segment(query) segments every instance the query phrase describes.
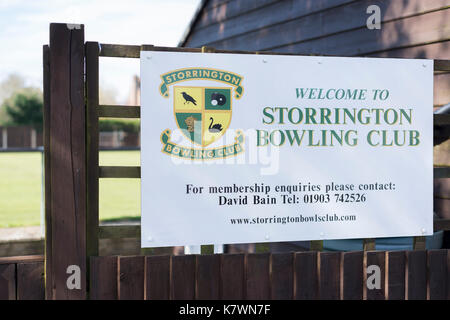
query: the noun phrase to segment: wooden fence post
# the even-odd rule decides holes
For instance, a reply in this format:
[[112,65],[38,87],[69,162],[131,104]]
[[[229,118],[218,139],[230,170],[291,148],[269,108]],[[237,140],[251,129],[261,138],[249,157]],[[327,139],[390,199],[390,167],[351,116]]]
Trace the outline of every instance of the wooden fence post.
[[[44,155],[44,185],[45,219],[45,259],[44,263],[45,267],[45,280],[47,283],[51,283],[52,270],[50,261],[52,260],[51,249],[51,217],[50,202],[51,198],[50,169],[50,96],[50,50],[48,45],[44,45],[43,48],[43,133]],[[51,285],[45,286],[45,297],[50,298],[52,294],[51,289]]]
[[96,42],[86,42],[86,144],[86,149],[87,191],[86,195],[87,207],[87,256],[99,256],[99,240],[98,236],[99,230],[99,119],[98,115],[99,95],[99,44]]
[[[85,156],[86,152],[85,131],[84,70],[84,25],[57,24],[51,23],[50,30],[49,75],[50,95],[48,111],[49,144],[45,146],[49,148],[49,171],[45,173],[50,177],[51,193],[46,195],[46,204],[48,208],[46,220],[47,226],[46,249],[46,287],[47,299],[86,299],[86,171]],[[71,274],[75,277],[73,282],[76,286],[76,276],[80,277],[80,288],[69,289],[67,283]],[[79,267],[80,273],[67,273],[69,265]]]

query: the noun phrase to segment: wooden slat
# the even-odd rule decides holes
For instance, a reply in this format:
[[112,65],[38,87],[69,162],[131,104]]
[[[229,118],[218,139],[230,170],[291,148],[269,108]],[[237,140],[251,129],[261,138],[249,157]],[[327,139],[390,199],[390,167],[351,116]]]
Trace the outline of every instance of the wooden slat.
[[255,254],[246,254],[246,299],[253,300],[270,299],[270,255],[267,253],[259,253]]
[[0,265],[0,300],[16,300],[16,264],[8,264]]
[[294,274],[293,270],[294,262],[294,257],[292,253],[273,253],[271,256],[271,299],[280,300],[293,300],[294,290],[293,282]]
[[313,240],[315,241],[310,241],[310,250],[313,251],[323,251],[323,240]]
[[[449,88],[450,78],[450,72],[435,72],[433,79],[433,104],[436,106],[442,105],[441,106],[448,104],[450,100],[450,92]],[[446,42],[447,48],[450,44],[450,39]],[[440,130],[439,134],[444,135],[444,130]],[[445,129],[444,127],[440,129]],[[446,59],[449,56],[447,55]],[[446,49],[444,52],[448,50]]]
[[204,53],[215,53],[215,48],[206,46],[202,46],[201,48],[201,52]]
[[[50,168],[51,170],[50,161],[50,50],[48,45],[44,45],[43,48],[43,133],[44,155],[44,178],[45,226],[45,274],[46,274],[45,278],[47,283],[52,283],[52,262],[52,252],[51,248],[52,242],[51,203],[51,175]],[[46,286],[46,297],[51,299],[51,286]]]
[[[25,254],[29,255],[38,254],[44,254],[45,240],[43,239],[23,239],[25,240],[0,241],[0,255],[12,255]],[[39,259],[38,261],[44,261],[44,259]]]
[[143,256],[132,256],[130,257],[119,257],[118,269],[119,271],[119,282],[118,287],[119,297],[118,295],[119,300],[144,300],[145,272],[145,260]]
[[170,297],[170,255],[164,255],[160,256],[146,256],[146,300],[168,300]]
[[363,298],[364,277],[363,272],[364,272],[363,267],[364,252],[360,251],[355,252],[344,252],[342,255],[342,284],[342,298],[345,300],[362,300]]
[[[99,255],[99,237],[98,239],[99,227],[99,128],[97,108],[99,103],[99,46],[97,42],[86,42],[86,135],[86,165],[87,175],[86,188],[87,216],[86,220],[87,226],[87,250],[87,257]],[[90,274],[88,269],[88,275]]]
[[[386,285],[385,287],[386,271],[386,253],[383,251],[370,251],[366,253],[366,268],[372,265],[377,265],[380,269],[380,289],[368,289],[366,284],[364,286],[366,292],[365,295],[365,299],[370,300],[385,300],[385,291]],[[366,280],[369,275],[366,275]]]
[[201,52],[201,50],[196,48],[191,48],[169,47],[158,47],[150,45],[130,45],[108,44],[103,44],[99,44],[101,49],[100,56],[107,57],[130,58],[140,58],[140,51],[156,51],[179,52]]
[[155,51],[174,52],[185,52],[200,53],[202,49],[198,48],[192,48],[172,47],[157,46],[149,45],[142,45],[141,48],[142,51]]
[[198,255],[196,258],[196,300],[215,300],[219,299],[220,291],[220,255]]
[[[280,55],[293,56],[297,56],[300,54],[286,52],[264,51],[260,51],[238,50],[230,50],[214,48],[214,53],[241,54],[249,54],[272,55]],[[141,48],[142,51],[146,51],[177,52],[182,52],[201,53],[202,48],[195,48],[173,47],[166,47],[152,46],[142,45]],[[310,54],[302,55],[303,56],[310,56]],[[208,48],[213,48],[209,47],[205,46]]]
[[31,262],[27,263],[17,263],[17,300],[45,300],[45,291],[44,268],[44,262]]
[[407,257],[407,285],[406,283],[407,291],[407,300],[425,300],[427,297],[427,255],[426,251],[422,250],[418,251],[408,251],[406,255]]
[[[392,34],[398,34],[398,30],[399,24],[397,20],[383,23],[382,32],[377,32],[367,29],[365,25],[363,27],[333,34],[329,33],[327,37],[319,37],[311,39],[309,30],[304,30],[303,34],[307,34],[307,39],[294,43],[283,44],[278,47],[273,47],[272,43],[269,47],[259,47],[260,50],[268,50],[290,52],[300,52],[304,54],[315,53],[322,53],[345,56],[367,55],[408,46],[424,45],[440,41],[446,41],[449,37],[449,30],[442,27],[441,21],[446,18],[447,13],[443,10],[401,19],[401,24],[403,29],[408,31],[408,36],[400,37],[395,41],[391,41]],[[254,50],[254,47],[249,47],[250,50]],[[327,24],[332,31],[332,26]],[[207,44],[216,46],[216,44]]]
[[[174,47],[167,47],[148,45],[141,45],[140,48],[141,51],[146,51],[169,52],[182,52],[201,53],[201,48],[196,48]],[[241,54],[261,54],[284,55],[290,56],[294,55],[299,55],[294,53],[284,52],[257,51],[239,50],[229,50],[219,49],[215,48],[214,52],[218,53]],[[110,44],[110,51],[113,52],[118,51],[119,53],[122,47],[136,47],[131,45],[120,45]],[[308,54],[303,56],[309,56]]]
[[[446,52],[449,42],[450,41],[441,41],[443,42],[432,43],[423,45],[419,45],[410,47],[406,47],[375,53],[367,56],[390,58],[395,58],[418,59],[416,58],[425,59],[429,58],[438,59],[445,59],[449,56],[446,56]],[[436,63],[434,69],[435,73],[442,72],[436,70]],[[439,65],[437,67],[439,70]]]
[[[51,299],[86,299],[86,177],[85,110],[84,79],[84,25],[73,26],[51,23],[50,28],[50,142],[51,206],[51,223],[52,237],[46,241],[51,241],[51,259],[52,278],[46,282],[47,292],[51,294]],[[81,290],[71,290],[66,286],[67,275],[66,270],[71,265],[77,265],[81,270]]]
[[176,300],[193,300],[195,297],[195,255],[185,255],[181,256],[172,256],[171,271],[171,299]]
[[341,254],[338,252],[319,252],[319,298],[323,300],[340,300],[340,264]]
[[99,117],[104,118],[140,118],[140,106],[134,106],[114,105],[102,105],[98,107],[98,113]]
[[376,244],[376,243],[375,239],[370,239],[370,238],[368,239],[364,239],[363,242],[363,250],[366,251],[371,251],[375,250]]
[[[450,60],[434,60],[434,70],[437,71],[450,71]],[[448,119],[446,123],[448,124]]]
[[141,225],[111,225],[107,226],[99,226],[99,239],[110,239],[131,238],[140,238],[141,230]]
[[[234,48],[237,42],[236,39],[244,38],[249,40],[248,34],[253,35],[253,41],[247,45],[267,44],[267,42],[280,43],[284,43],[292,39],[296,39],[305,33],[296,31],[292,26],[297,26],[301,30],[305,29],[311,24],[323,19],[337,28],[342,28],[351,23],[352,28],[354,23],[362,24],[358,21],[363,19],[354,19],[345,24],[338,24],[332,20],[336,20],[336,15],[349,14],[352,6],[341,7],[342,3],[349,3],[353,0],[336,0],[334,1],[317,1],[309,2],[301,1],[292,3],[288,1],[277,1],[270,5],[220,22],[220,24],[214,24],[194,31],[187,44],[188,46],[195,47],[203,45],[215,45],[216,43],[223,48]],[[287,32],[275,34],[280,38],[278,39],[271,34],[271,30],[284,30]],[[316,34],[320,31],[312,28],[308,28],[309,33]],[[315,27],[323,32],[330,30],[325,25],[320,28]],[[359,9],[361,10],[363,4],[360,4]],[[290,35],[283,37],[280,34]],[[334,10],[338,12],[333,15]],[[226,46],[221,44],[226,42]]]
[[20,256],[4,257],[0,257],[0,265],[3,264],[21,263],[30,262],[44,262],[44,256],[42,255],[28,255],[26,256]]
[[245,254],[222,254],[221,257],[221,279],[220,288],[221,292],[220,295],[221,299],[230,300],[240,300],[244,299],[245,295],[245,285],[244,287],[245,279]]
[[92,300],[118,300],[118,256],[106,256],[104,257],[90,257],[90,290],[89,295]]
[[447,295],[446,299],[449,300],[450,300],[450,253],[448,248],[447,251]]
[[450,178],[450,167],[435,167],[433,171],[435,180],[436,179],[439,178]]
[[387,274],[388,279],[387,290],[388,300],[405,300],[405,278],[406,260],[405,251],[393,251],[387,253],[387,267],[388,265]]
[[207,0],[205,6],[205,10],[209,10],[214,9],[212,10],[217,10],[217,8],[221,5],[226,5],[224,6],[230,5],[231,2],[236,0]]
[[138,45],[127,45],[107,44],[103,44],[103,42],[100,46],[101,49],[99,55],[105,57],[129,58],[139,58],[140,56],[140,46]]
[[318,289],[319,279],[318,277],[317,252],[299,252],[294,254],[294,298],[300,300],[313,300],[317,299],[318,295]]
[[[257,54],[261,55],[292,56],[299,56],[299,54],[295,53],[287,52],[265,51],[260,51],[238,50],[230,50],[214,48],[214,52],[217,53],[241,54]],[[170,47],[166,47],[146,46],[145,45],[141,46],[141,51],[152,51],[175,52],[186,52],[201,53],[203,49],[199,48],[188,48]],[[311,56],[310,54],[300,54],[300,56]],[[210,48],[210,47],[204,46]]]
[[141,168],[138,166],[100,166],[99,169],[99,177],[102,178],[140,178],[141,174]]
[[228,20],[236,16],[241,15],[254,11],[278,1],[279,0],[260,0],[256,1],[223,1],[211,7],[211,3],[215,1],[207,1],[206,7],[201,14],[197,22],[194,27],[194,33],[200,29],[208,26],[214,24],[220,23]]
[[425,250],[426,248],[426,238],[423,236],[415,236],[417,237],[413,237],[413,249],[416,250]]
[[444,250],[428,250],[428,274],[429,286],[428,299],[433,300],[447,300],[447,280],[449,275],[447,273],[447,250],[443,249]]

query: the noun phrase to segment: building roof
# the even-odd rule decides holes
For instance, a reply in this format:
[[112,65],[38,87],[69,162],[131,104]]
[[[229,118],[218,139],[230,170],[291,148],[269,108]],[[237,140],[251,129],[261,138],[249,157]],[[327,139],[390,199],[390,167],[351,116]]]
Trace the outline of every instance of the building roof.
[[209,0],[201,0],[190,22],[182,36],[178,44],[178,47],[184,47],[186,42],[186,41],[190,35],[194,27],[202,12],[206,5]]

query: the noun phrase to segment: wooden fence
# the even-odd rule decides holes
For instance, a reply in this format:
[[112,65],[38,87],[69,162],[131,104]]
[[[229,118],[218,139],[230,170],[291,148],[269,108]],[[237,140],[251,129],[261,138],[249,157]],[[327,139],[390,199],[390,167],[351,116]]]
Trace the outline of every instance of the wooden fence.
[[0,127],[0,149],[30,148],[30,149],[38,147],[43,145],[43,137],[42,132],[38,131],[32,127],[28,126],[11,126],[7,127]]
[[[140,238],[140,226],[99,226],[99,178],[140,178],[140,167],[99,166],[99,118],[140,118],[140,106],[112,106],[99,104],[99,57],[139,58],[141,49],[158,51],[213,52],[211,48],[194,49],[147,46],[126,46],[84,42],[84,25],[50,24],[50,44],[43,47],[44,85],[44,119],[46,228],[45,249],[45,299],[81,299],[92,298],[129,299],[140,298],[203,299],[232,298],[255,299],[304,299],[308,298],[335,299],[387,298],[392,299],[448,299],[448,250],[425,251],[425,237],[416,237],[414,243],[415,251],[401,252],[372,252],[375,243],[373,239],[365,239],[364,251],[343,253],[315,252],[284,254],[258,254],[169,256],[99,257],[99,238]],[[23,274],[23,262],[9,262],[0,269],[2,283],[8,283],[9,298],[19,297]],[[378,291],[365,291],[365,264],[378,264],[382,270],[384,287]],[[81,268],[81,290],[71,290],[66,286],[67,268],[72,264]],[[434,60],[435,72],[450,72],[450,60]],[[435,167],[434,178],[450,178],[450,167]],[[434,115],[434,125],[450,125],[450,115]],[[450,230],[450,220],[438,220],[434,222],[434,230]],[[311,246],[316,252],[322,249],[322,241],[314,241]],[[243,52],[218,50],[217,52],[252,54],[257,52]],[[17,284],[15,297],[10,286],[11,281]]]
[[[206,255],[117,256],[91,257],[89,299],[128,300],[193,299],[204,300],[278,299],[369,300],[435,300],[450,299],[450,256],[448,250],[432,250],[428,251],[399,251],[385,252],[381,251],[357,252],[314,252]],[[44,271],[43,257],[0,260],[0,299],[20,300],[33,299],[44,299]],[[380,288],[368,289],[366,269],[367,265],[376,265],[380,267]]]
[[0,300],[43,300],[45,297],[44,285],[45,287],[44,272],[44,256],[24,256],[22,257],[0,258]]
[[[197,299],[201,300],[218,299],[281,299],[285,300],[300,299],[323,299],[327,300],[352,299],[358,300],[365,299],[410,299],[448,299],[450,294],[447,276],[450,265],[448,261],[448,250],[430,250],[432,251],[362,252],[318,252],[202,255],[172,256],[98,257],[91,259],[91,299]],[[369,290],[366,286],[365,265],[379,264],[381,272],[381,288]]]
[[[17,126],[1,127],[0,125],[0,151],[6,150],[7,151],[11,151],[32,150],[43,146],[43,134],[30,126]],[[101,149],[128,148],[136,148],[140,147],[139,133],[133,133],[121,131],[101,131],[99,134],[99,146]]]

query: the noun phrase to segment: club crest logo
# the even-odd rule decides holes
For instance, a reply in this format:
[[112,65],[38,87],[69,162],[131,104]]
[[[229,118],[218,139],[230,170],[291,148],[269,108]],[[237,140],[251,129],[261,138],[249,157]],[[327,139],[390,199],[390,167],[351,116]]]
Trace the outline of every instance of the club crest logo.
[[[219,140],[223,136],[230,125],[232,117],[232,104],[233,94],[237,100],[243,95],[242,76],[226,71],[206,68],[188,68],[177,70],[161,75],[162,82],[160,86],[160,92],[163,97],[169,98],[170,85],[172,88],[173,111],[175,123],[191,146],[179,145],[170,141],[171,129],[164,130],[161,135],[161,141],[163,145],[162,152],[172,156],[195,160],[203,160],[223,158],[237,155],[244,151],[243,146],[244,138],[241,132],[237,131],[234,144],[212,148],[208,146]],[[221,82],[227,85],[219,87],[213,82],[211,86],[185,86],[175,85],[176,83],[189,80],[208,80]]]

